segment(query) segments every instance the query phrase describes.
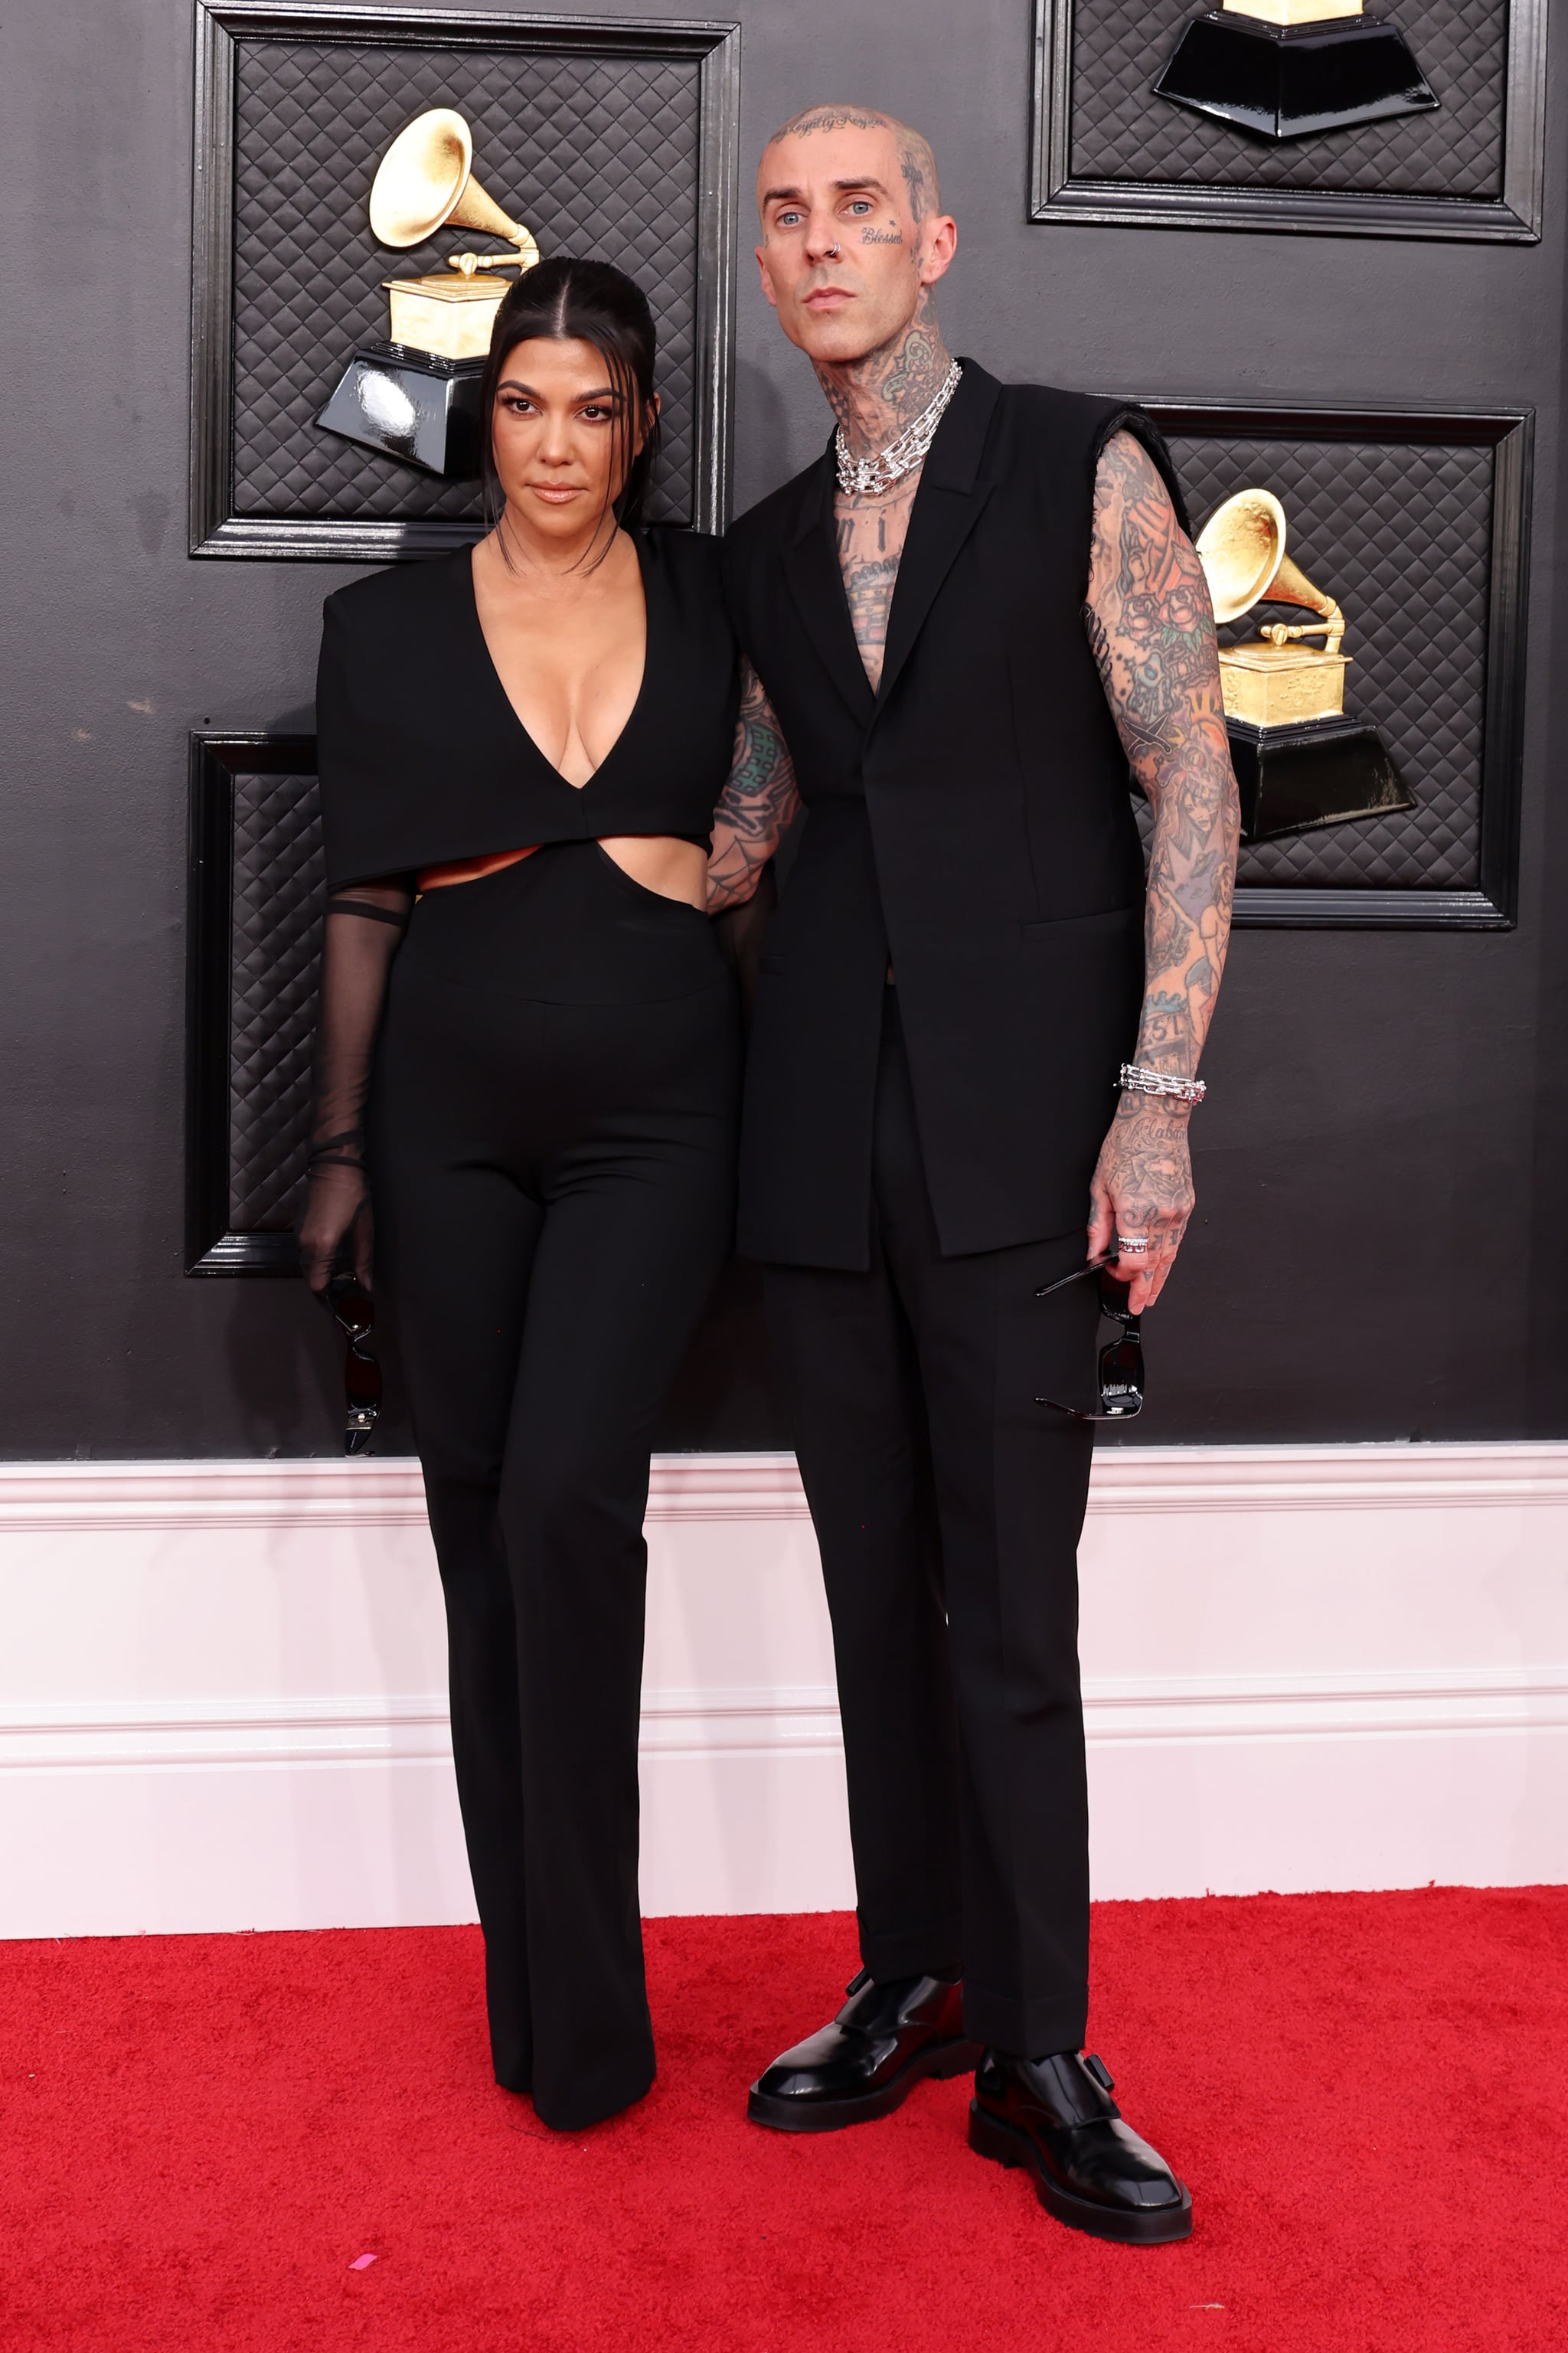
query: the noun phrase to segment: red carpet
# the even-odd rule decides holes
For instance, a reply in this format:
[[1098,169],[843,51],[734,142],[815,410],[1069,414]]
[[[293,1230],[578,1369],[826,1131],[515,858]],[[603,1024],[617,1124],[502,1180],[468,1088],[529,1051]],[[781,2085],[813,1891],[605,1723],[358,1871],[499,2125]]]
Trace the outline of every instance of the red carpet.
[[672,2348],[770,2353],[1489,2353],[1568,2347],[1568,1888],[1107,1905],[1096,1911],[1097,2046],[1120,2077],[1131,2114],[1192,2185],[1197,2229],[1185,2246],[1139,2252],[1094,2243],[1050,2223],[1022,2178],[973,2158],[963,2144],[966,2084],[922,2086],[893,2119],[815,2140],[768,2135],[742,2119],[745,2081],[780,2045],[817,2024],[855,1962],[847,1922],[836,1916],[652,1922],[647,1939],[663,2078],[640,2108],[587,2135],[555,2137],[484,2073],[477,1931],[437,1930],[37,1943],[0,1947],[5,2107],[1,2154],[0,2339],[7,2353],[331,2353],[364,2347],[417,2353],[658,2353]]

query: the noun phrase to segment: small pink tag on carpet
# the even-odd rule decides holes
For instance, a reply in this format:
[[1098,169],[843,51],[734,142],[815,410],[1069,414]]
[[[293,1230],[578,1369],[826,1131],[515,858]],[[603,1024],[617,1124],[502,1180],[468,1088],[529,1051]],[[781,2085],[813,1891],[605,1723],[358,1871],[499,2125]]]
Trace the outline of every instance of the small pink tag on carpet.
[[374,2253],[364,2253],[353,2261],[348,2267],[354,2271],[362,2271],[367,2268],[378,2259]]

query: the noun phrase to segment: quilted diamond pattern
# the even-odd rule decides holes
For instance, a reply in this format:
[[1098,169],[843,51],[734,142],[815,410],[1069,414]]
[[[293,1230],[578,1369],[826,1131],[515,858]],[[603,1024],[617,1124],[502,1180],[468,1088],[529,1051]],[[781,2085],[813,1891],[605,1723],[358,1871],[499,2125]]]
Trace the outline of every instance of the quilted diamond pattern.
[[[1243,849],[1237,879],[1244,885],[1468,889],[1479,887],[1479,817],[1493,488],[1493,452],[1482,448],[1172,437],[1171,448],[1196,529],[1228,495],[1258,484],[1280,497],[1289,526],[1289,551],[1308,577],[1337,596],[1347,617],[1346,712],[1375,722],[1416,805],[1413,810]],[[1308,617],[1271,606],[1220,631],[1229,642],[1255,635],[1259,618]]]
[[279,519],[469,517],[479,511],[475,484],[443,484],[340,440],[313,424],[357,341],[386,335],[385,277],[443,269],[447,254],[479,240],[454,230],[405,253],[376,247],[367,223],[368,190],[384,148],[414,115],[437,103],[457,107],[474,130],[476,175],[501,206],[532,227],[543,254],[594,254],[622,267],[644,287],[658,325],[665,456],[649,509],[655,522],[688,522],[691,512],[699,174],[699,62],[542,52],[241,40],[237,59],[235,263],[235,512]]
[[316,1016],[320,930],[325,881],[315,776],[241,774],[234,778],[233,937],[231,976],[229,1165],[229,1227],[235,1233],[286,1229],[292,1222],[308,1146],[311,1047]]
[[1444,195],[1485,199],[1500,197],[1508,0],[1401,0],[1375,10],[1398,23],[1440,103],[1438,111],[1269,147],[1152,95],[1152,88],[1189,18],[1202,11],[1194,0],[1073,0],[1071,171],[1074,179]]

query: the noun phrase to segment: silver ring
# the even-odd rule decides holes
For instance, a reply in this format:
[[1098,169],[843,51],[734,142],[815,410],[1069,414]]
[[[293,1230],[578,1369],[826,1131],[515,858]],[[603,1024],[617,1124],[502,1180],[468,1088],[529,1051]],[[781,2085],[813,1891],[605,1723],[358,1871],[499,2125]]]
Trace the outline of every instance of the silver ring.
[[1119,1255],[1121,1252],[1136,1253],[1147,1250],[1150,1247],[1149,1237],[1125,1236],[1118,1234],[1116,1238]]
[[831,259],[840,258],[840,248],[836,245],[826,249],[826,258]]

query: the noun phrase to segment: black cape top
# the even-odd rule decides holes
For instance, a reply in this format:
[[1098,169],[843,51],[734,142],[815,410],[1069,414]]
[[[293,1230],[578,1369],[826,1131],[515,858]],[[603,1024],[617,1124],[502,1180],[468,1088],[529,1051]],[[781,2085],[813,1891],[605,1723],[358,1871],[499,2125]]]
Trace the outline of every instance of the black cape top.
[[635,533],[647,602],[647,659],[640,693],[624,730],[588,784],[574,788],[543,755],[511,709],[478,622],[468,548],[447,557],[383,570],[326,598],[317,694],[318,762],[328,884],[331,888],[536,844],[626,835],[671,835],[706,842],[731,764],[739,694],[737,649],[724,607],[715,540],[667,530]]

